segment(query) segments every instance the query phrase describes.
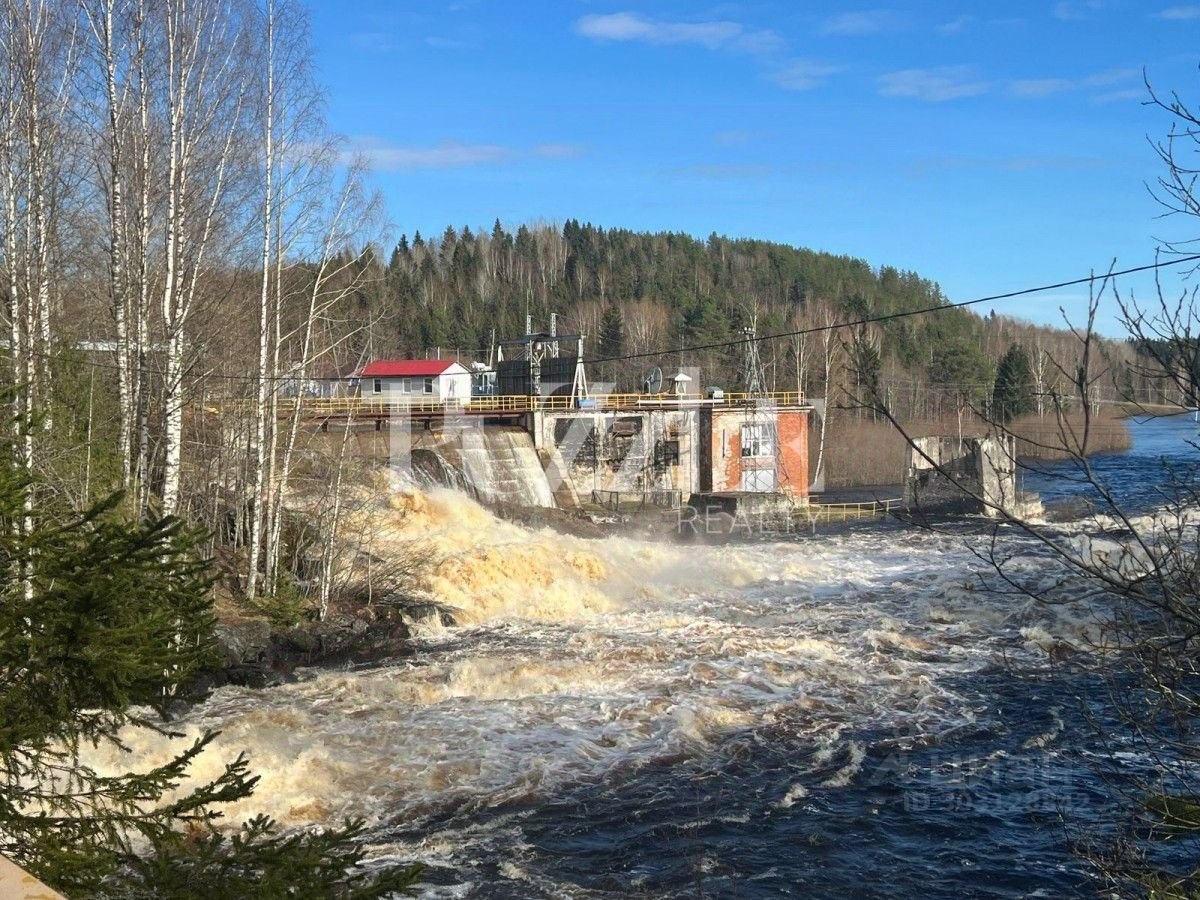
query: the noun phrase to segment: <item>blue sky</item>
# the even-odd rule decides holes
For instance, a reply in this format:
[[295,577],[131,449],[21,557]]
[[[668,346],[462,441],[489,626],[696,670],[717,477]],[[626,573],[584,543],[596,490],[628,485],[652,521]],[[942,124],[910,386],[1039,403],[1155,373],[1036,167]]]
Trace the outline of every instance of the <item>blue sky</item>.
[[[1154,86],[1200,99],[1200,7],[1175,0],[1073,0],[981,4],[937,2],[860,5],[779,3],[494,2],[467,0],[446,3],[313,0],[313,30],[332,126],[372,160],[395,232],[439,232],[447,223],[476,226],[573,217],[605,226],[766,238],[911,269],[938,281],[954,301],[1064,279],[1110,265],[1130,266],[1152,260],[1157,240],[1200,233],[1200,220],[1164,219],[1146,187],[1161,171],[1148,139],[1166,133],[1167,116],[1144,105],[1143,68]],[[1068,291],[995,306],[998,311],[1061,324],[1060,305],[1078,322],[1087,292]],[[1150,283],[1143,278],[1124,285],[1145,295]]]

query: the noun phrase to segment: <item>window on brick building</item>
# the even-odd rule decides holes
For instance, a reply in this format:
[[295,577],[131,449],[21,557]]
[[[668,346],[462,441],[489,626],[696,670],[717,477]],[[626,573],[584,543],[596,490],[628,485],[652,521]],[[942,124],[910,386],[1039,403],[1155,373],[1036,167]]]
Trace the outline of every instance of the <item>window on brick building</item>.
[[771,427],[765,423],[748,423],[741,426],[741,457],[774,457],[774,442]]

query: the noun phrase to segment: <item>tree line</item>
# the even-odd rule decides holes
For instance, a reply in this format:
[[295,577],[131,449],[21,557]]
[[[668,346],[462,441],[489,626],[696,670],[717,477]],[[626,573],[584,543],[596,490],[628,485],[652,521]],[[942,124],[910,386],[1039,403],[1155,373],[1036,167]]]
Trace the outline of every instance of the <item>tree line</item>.
[[[1036,394],[1069,393],[1059,371],[1077,365],[1078,346],[1068,329],[1038,326],[993,312],[983,316],[952,307],[936,281],[886,265],[876,268],[861,259],[759,240],[608,229],[570,219],[560,226],[546,223],[507,227],[497,220],[490,230],[448,226],[436,237],[402,235],[389,254],[369,250],[362,259],[370,274],[354,292],[357,308],[376,317],[377,327],[359,334],[362,356],[423,356],[438,353],[485,360],[496,338],[523,334],[528,316],[539,329],[557,312],[561,329],[587,335],[587,355],[596,361],[591,376],[623,390],[639,389],[643,368],[699,365],[707,382],[736,390],[744,373],[743,329],[753,328],[758,335],[782,334],[939,307],[945,310],[862,327],[833,329],[832,341],[817,333],[763,341],[760,350],[769,387],[829,398],[842,395],[865,376],[889,386],[893,402],[906,417],[933,419],[961,404],[987,405],[1003,357],[1017,345],[1029,359]],[[1168,380],[1146,374],[1143,349],[1127,341],[1104,341],[1112,372],[1100,387],[1108,400],[1126,392],[1148,402],[1170,401]],[[604,359],[634,355],[634,364],[606,365]],[[729,345],[696,352],[679,349],[714,344]]]

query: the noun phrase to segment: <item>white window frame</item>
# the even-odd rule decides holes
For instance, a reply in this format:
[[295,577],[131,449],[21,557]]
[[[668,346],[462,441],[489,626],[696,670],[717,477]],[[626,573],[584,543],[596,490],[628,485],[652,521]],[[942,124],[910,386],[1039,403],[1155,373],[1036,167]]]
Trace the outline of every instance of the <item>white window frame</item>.
[[424,377],[423,393],[428,394],[434,394],[434,377]]
[[382,378],[376,376],[373,380],[373,393],[378,394],[382,393]]
[[774,456],[769,424],[752,422],[741,424],[741,457],[746,458],[769,458]]

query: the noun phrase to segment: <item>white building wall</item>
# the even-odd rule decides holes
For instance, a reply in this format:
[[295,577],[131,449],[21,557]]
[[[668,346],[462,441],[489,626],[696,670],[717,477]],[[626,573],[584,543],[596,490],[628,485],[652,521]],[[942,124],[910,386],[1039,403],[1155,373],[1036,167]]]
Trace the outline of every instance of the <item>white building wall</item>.
[[[361,395],[366,399],[380,399],[399,404],[414,402],[461,402],[464,406],[471,401],[471,376],[467,370],[456,365],[440,375],[434,376],[363,376],[361,383]],[[430,390],[426,388],[426,381],[430,382]]]

